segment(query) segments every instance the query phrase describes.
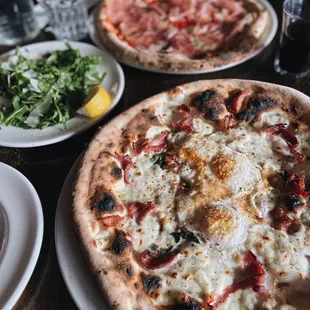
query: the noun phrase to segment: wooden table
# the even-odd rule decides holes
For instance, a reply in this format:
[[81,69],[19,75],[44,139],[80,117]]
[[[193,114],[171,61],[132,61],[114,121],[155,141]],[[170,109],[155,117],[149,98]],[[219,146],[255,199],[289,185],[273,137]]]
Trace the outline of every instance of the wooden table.
[[[78,156],[85,148],[97,129],[98,126],[77,136],[60,143],[44,147],[23,149],[17,149],[0,147],[0,160],[14,167],[20,171],[32,182],[38,193],[42,203],[44,215],[44,234],[43,243],[39,259],[33,274],[23,294],[14,309],[77,309],[63,281],[57,260],[55,249],[54,234],[54,225],[57,202],[60,191],[68,171]],[[278,36],[268,48],[256,58],[234,68],[211,74],[182,76],[151,73],[138,70],[123,65],[126,81],[125,91],[118,105],[109,116],[103,120],[101,125],[125,109],[139,102],[144,99],[160,92],[181,84],[201,79],[232,78],[252,79],[264,81],[290,86],[310,95],[310,78],[296,79],[277,75],[273,68],[273,62],[278,44]],[[272,4],[276,10],[281,25],[281,8],[283,0],[271,0]],[[46,34],[41,34],[35,41],[46,40]],[[4,51],[3,47],[0,52]]]

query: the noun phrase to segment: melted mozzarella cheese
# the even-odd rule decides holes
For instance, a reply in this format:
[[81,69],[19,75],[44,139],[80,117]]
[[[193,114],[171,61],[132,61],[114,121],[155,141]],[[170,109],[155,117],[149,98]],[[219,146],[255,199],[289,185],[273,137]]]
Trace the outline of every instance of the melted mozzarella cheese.
[[165,273],[167,281],[160,290],[163,300],[168,302],[171,297],[168,292],[172,289],[177,292],[180,291],[193,296],[200,296],[211,294],[216,291],[216,292],[223,293],[226,287],[233,283],[234,270],[238,265],[234,251],[236,250],[224,250],[214,246],[202,246],[196,243],[195,247],[183,247],[181,252],[182,254],[177,264],[171,267],[169,271]]
[[[139,224],[133,219],[126,220],[121,228],[130,233],[135,251],[140,252],[151,249],[154,244],[160,249],[177,248],[181,251],[175,263],[166,267],[147,272],[161,277],[162,285],[158,289],[159,295],[153,302],[158,305],[165,305],[175,299],[181,300],[180,291],[202,302],[209,296],[222,294],[226,288],[236,281],[244,253],[248,248],[255,254],[268,273],[266,285],[270,288],[279,283],[306,281],[309,270],[306,255],[310,255],[310,232],[305,226],[310,224],[310,213],[307,208],[302,211],[301,218],[304,225],[299,232],[291,236],[270,226],[269,212],[276,207],[281,194],[268,184],[268,176],[280,171],[286,167],[275,152],[289,153],[284,140],[277,136],[269,137],[259,129],[279,123],[288,123],[287,117],[279,112],[263,113],[262,121],[254,126],[244,123],[226,133],[216,131],[213,125],[196,114],[193,122],[194,134],[189,134],[182,132],[170,132],[168,136],[169,143],[173,147],[168,150],[181,159],[181,166],[177,169],[163,169],[152,161],[152,157],[157,154],[144,152],[133,158],[134,166],[130,171],[130,185],[121,181],[113,187],[120,199],[126,205],[136,201],[144,202],[155,201],[156,207]],[[258,305],[268,309],[305,309],[303,298],[297,299],[298,307],[290,306],[283,301],[282,305],[278,305],[278,292],[275,288],[268,298],[261,300],[259,295],[249,288],[235,292],[219,305],[218,310],[256,309]],[[183,117],[186,113],[178,111],[179,104],[188,104],[189,99],[185,97],[183,89],[178,87],[176,93],[162,102],[157,113],[163,123],[167,126]],[[186,229],[198,236],[200,243],[189,242],[182,240],[177,242],[172,234],[181,228]],[[187,181],[192,187],[188,192],[178,191],[178,184],[183,180]],[[147,138],[153,139],[164,129],[155,127],[147,133]],[[307,164],[298,165],[298,172],[310,177],[310,170]],[[309,147],[310,141],[309,134],[301,144],[304,148]],[[102,240],[107,237],[100,235]]]
[[285,124],[289,124],[289,121],[286,115],[284,115],[282,111],[275,111],[273,112],[263,113],[261,117],[261,122],[256,125],[259,125],[255,127],[263,127],[272,126],[280,123]]
[[257,215],[261,218],[265,218],[268,214],[268,212],[269,212],[276,207],[276,203],[279,196],[279,194],[277,190],[273,190],[269,189],[268,190],[264,190],[258,191],[251,197],[251,201],[257,211]]
[[130,183],[129,185],[119,181],[115,186],[115,190],[118,194],[119,198],[126,204],[138,201],[143,202],[152,201],[156,200],[156,204],[160,206],[168,206],[173,204],[174,195],[176,190],[176,186],[179,182],[180,176],[174,173],[169,173],[167,170],[163,170],[159,165],[153,164],[152,157],[156,155],[152,154],[153,155],[143,153],[133,159],[134,168],[130,169]]
[[280,282],[285,282],[307,277],[308,273],[308,262],[303,252],[305,247],[304,236],[304,231],[301,231],[291,236],[284,232],[272,229],[267,225],[254,225],[249,231],[246,243],[247,248],[253,249],[253,252],[259,257],[263,257],[265,265],[267,268],[269,273]]
[[257,309],[258,297],[256,293],[251,289],[246,289],[244,290],[240,290],[228,297],[226,301],[223,303],[219,305],[218,310],[227,310],[227,309],[231,310],[235,310],[246,309],[253,310]]

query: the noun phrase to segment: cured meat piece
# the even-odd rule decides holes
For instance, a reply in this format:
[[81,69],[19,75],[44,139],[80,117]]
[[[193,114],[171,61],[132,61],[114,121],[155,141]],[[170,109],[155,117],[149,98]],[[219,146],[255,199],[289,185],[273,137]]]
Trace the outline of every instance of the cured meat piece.
[[231,128],[235,127],[238,123],[238,122],[233,115],[226,115],[225,117],[219,120],[219,129],[223,131],[227,131]]
[[198,4],[196,17],[197,23],[200,27],[211,22],[216,11],[217,11],[215,7],[213,6],[211,2],[207,1],[203,1]]
[[136,153],[139,154],[143,151],[146,152],[157,152],[167,148],[168,144],[167,135],[168,137],[169,131],[165,131],[160,134],[158,138],[153,140],[147,139],[141,139],[136,142],[135,141],[134,148]]
[[168,3],[173,6],[175,6],[179,8],[183,11],[187,11],[194,7],[195,7],[197,1],[195,0],[168,0]]
[[254,92],[250,88],[245,90],[237,92],[230,100],[228,104],[228,111],[229,111],[235,114],[235,113],[239,113],[243,107],[246,100],[244,100]]
[[192,133],[194,132],[193,127],[193,117],[190,115],[189,115],[185,117],[184,118],[177,122],[172,122],[172,128],[173,128],[179,131],[183,131],[187,133]]
[[[286,125],[281,123],[277,124],[263,130],[269,135],[279,135],[287,144],[290,151],[294,157],[296,163],[303,163],[305,160],[305,156],[298,151],[297,148],[299,144],[297,137],[286,129]],[[287,156],[278,151],[277,153],[280,157],[284,159],[288,159]]]
[[184,117],[184,118],[177,122],[172,122],[172,127],[177,130],[182,131],[189,133],[192,133],[193,131],[193,118],[190,114],[190,109],[187,105],[183,104],[178,107],[178,109],[179,111],[184,112],[188,115]]
[[170,39],[170,43],[173,48],[175,53],[179,53],[190,58],[191,58],[194,56],[195,52],[195,50],[188,36],[187,36],[182,32],[180,31]]
[[135,218],[136,222],[139,223],[143,220],[148,213],[154,209],[155,209],[155,203],[151,201],[150,201],[146,203],[136,202],[132,203],[128,208],[130,217],[133,218]]
[[281,124],[277,124],[267,128],[263,130],[263,131],[269,135],[276,134],[280,133],[282,130],[286,128],[286,124],[280,123]]
[[247,15],[240,19],[234,23],[232,28],[227,31],[226,32],[227,35],[225,37],[223,46],[224,50],[228,50],[236,45],[237,42],[239,38],[238,34],[242,32],[245,27],[253,22],[253,17],[251,14],[247,14]]
[[124,171],[124,179],[127,184],[130,183],[129,180],[130,175],[129,174],[130,169],[134,166],[133,165],[131,157],[128,155],[126,155],[122,156],[117,153],[115,153],[117,159],[121,162],[122,166],[122,168]]
[[179,253],[177,251],[167,252],[169,253],[160,254],[156,252],[151,252],[147,250],[141,254],[140,259],[141,265],[145,268],[151,270],[153,270],[165,267],[173,263]]
[[286,186],[288,190],[291,194],[294,194],[305,198],[309,198],[310,196],[310,195],[306,190],[305,181],[305,177],[304,175],[300,177],[298,175],[294,174],[293,174],[287,179],[286,184]]
[[293,234],[299,231],[301,227],[301,225],[300,221],[295,219],[291,219],[288,215],[286,210],[284,208],[278,207],[280,208],[276,208],[271,211],[271,215],[273,220],[273,226],[276,230],[280,230],[288,233],[289,234]]
[[111,21],[115,24],[118,24],[122,22],[126,17],[130,9],[135,6],[135,0],[106,0],[105,2],[106,10],[106,14]]
[[177,108],[179,109],[177,110],[182,111],[186,113],[190,113],[190,108],[184,104],[181,105]]
[[117,215],[111,215],[113,216],[109,216],[105,217],[101,220],[103,224],[104,225],[108,227],[112,227],[116,226],[119,222],[123,220],[123,218]]

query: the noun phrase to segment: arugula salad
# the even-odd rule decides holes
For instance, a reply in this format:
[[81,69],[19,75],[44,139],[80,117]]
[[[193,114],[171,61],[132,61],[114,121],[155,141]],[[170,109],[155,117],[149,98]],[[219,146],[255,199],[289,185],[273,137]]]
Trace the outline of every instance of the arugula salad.
[[10,56],[7,61],[0,63],[0,123],[3,125],[11,125],[28,129],[33,128],[43,129],[49,126],[60,124],[66,125],[66,121],[75,116],[77,111],[81,106],[91,87],[101,83],[106,75],[98,73],[98,66],[101,60],[101,56],[81,56],[79,51],[74,49],[67,43],[67,49],[54,51],[46,54],[36,59],[28,59],[17,47],[14,55]]

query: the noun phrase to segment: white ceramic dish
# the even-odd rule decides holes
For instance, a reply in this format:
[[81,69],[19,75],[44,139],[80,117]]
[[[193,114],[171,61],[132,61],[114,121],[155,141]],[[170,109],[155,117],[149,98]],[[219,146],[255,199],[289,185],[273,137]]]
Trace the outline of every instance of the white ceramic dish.
[[7,222],[5,232],[6,244],[3,248],[0,260],[0,309],[5,310],[11,310],[25,288],[33,272],[40,252],[43,235],[43,218],[42,207],[38,196],[32,184],[19,172],[13,168],[3,163],[0,163],[0,203],[4,211],[6,219],[2,222]]
[[65,181],[61,191],[57,207],[55,226],[55,237],[56,249],[58,260],[62,274],[68,289],[72,297],[79,309],[96,310],[108,310],[107,306],[95,287],[94,283],[90,276],[89,272],[83,258],[73,231],[72,220],[70,213],[73,201],[72,200],[72,188],[77,166],[76,162],[71,169]]
[[[270,20],[270,24],[268,28],[268,34],[265,35],[265,39],[261,46],[246,57],[240,60],[217,68],[200,71],[183,71],[173,72],[165,70],[154,69],[146,68],[142,66],[136,65],[126,62],[120,58],[116,57],[118,61],[135,68],[147,71],[169,74],[185,75],[200,74],[215,72],[230,68],[236,66],[249,60],[253,58],[262,52],[272,41],[276,34],[278,27],[278,19],[276,14],[273,8],[270,3],[266,0],[257,0],[265,7],[269,14]],[[98,7],[94,8],[89,18],[89,33],[91,38],[94,43],[104,51],[109,52],[106,48],[100,37],[96,28],[96,17],[98,13],[100,6],[96,6]]]
[[[64,140],[85,130],[99,122],[104,116],[93,119],[81,116],[77,116],[71,119],[67,123],[67,128],[65,129],[63,125],[58,125],[46,128],[42,130],[36,129],[24,129],[11,126],[6,127],[0,124],[2,130],[0,130],[0,146],[15,147],[36,147],[56,143]],[[99,67],[99,72],[108,72],[101,85],[107,90],[116,89],[112,104],[108,112],[109,112],[115,107],[122,95],[125,83],[124,74],[122,68],[112,56],[90,44],[78,42],[68,42],[74,49],[79,49],[82,55],[96,55],[101,56],[103,60]],[[22,51],[26,51],[30,57],[38,57],[41,55],[51,51],[65,49],[66,47],[65,43],[60,41],[49,41],[45,42],[27,45],[21,48]],[[14,50],[2,55],[1,58],[6,59]]]

